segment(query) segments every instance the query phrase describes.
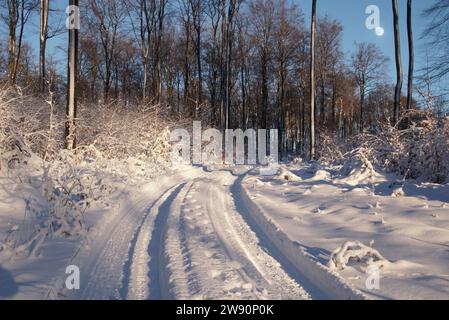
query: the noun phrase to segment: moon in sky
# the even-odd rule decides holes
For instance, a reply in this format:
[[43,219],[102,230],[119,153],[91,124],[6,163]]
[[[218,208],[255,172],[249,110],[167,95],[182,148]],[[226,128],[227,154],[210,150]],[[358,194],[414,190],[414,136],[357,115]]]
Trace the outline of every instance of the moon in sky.
[[375,29],[376,35],[380,37],[384,35],[384,29],[382,27],[378,27]]

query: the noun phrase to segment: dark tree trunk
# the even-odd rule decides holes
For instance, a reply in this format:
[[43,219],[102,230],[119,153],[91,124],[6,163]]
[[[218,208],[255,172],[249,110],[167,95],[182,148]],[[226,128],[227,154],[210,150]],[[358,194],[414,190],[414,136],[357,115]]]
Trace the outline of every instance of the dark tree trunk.
[[316,92],[315,73],[315,44],[316,22],[316,10],[317,0],[313,0],[312,8],[311,31],[310,59],[310,129],[310,158],[315,161],[316,157],[316,152],[315,129],[315,96]]
[[410,110],[412,108],[413,90],[414,68],[414,41],[413,37],[412,16],[412,0],[408,0],[407,5],[407,31],[408,35],[409,53],[409,62],[408,81],[408,85],[407,106],[407,110]]
[[401,57],[400,36],[399,26],[399,22],[398,5],[397,0],[392,0],[394,23],[395,54],[396,66],[397,79],[395,91],[394,107],[393,120],[393,125],[396,125],[398,122],[400,117],[401,99],[403,80],[403,73]]
[[[79,52],[78,45],[79,42],[78,37],[79,31],[75,28],[69,29],[69,37],[68,60],[68,76],[67,97],[67,101],[66,116],[67,114],[65,135],[66,141],[66,149],[71,150],[76,149],[76,128],[77,106],[77,90],[76,90],[78,79]],[[79,6],[79,0],[70,0],[69,2],[70,6]]]

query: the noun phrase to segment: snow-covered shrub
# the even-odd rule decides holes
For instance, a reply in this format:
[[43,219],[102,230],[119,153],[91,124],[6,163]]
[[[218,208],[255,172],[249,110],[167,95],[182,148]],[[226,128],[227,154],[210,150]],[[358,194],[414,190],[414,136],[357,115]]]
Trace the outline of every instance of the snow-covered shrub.
[[357,136],[343,144],[338,144],[331,140],[324,140],[324,145],[320,147],[322,162],[343,165],[348,161],[361,160],[364,166],[371,171],[381,169],[396,173],[406,179],[416,179],[443,184],[449,177],[449,119],[440,119],[428,111],[414,110],[405,115],[403,123],[407,122],[411,125],[405,130],[387,125],[383,126],[380,131],[375,134],[365,134]]
[[[159,106],[150,107],[137,105],[133,106],[126,105],[120,102],[114,102],[107,105],[80,105],[78,110],[77,129],[77,158],[82,162],[87,156],[92,162],[98,157],[102,159],[128,160],[133,159],[163,166],[169,165],[171,147],[169,141],[171,128],[182,126],[180,118],[166,110]],[[0,89],[0,154],[5,154],[6,142],[11,136],[15,136],[35,154],[48,162],[58,157],[58,153],[63,149],[64,143],[65,107],[62,103],[58,105],[54,102],[50,92],[49,99],[38,98],[25,96],[14,90]],[[187,123],[188,119],[183,120]]]
[[153,175],[146,173],[155,167],[158,173],[170,164],[170,131],[172,127],[179,124],[174,116],[169,114],[161,114],[160,107],[146,108],[135,106],[127,106],[117,103],[106,106],[80,106],[78,113],[77,149],[72,152],[64,150],[64,105],[55,103],[52,96],[47,100],[21,95],[17,90],[0,89],[0,165],[1,175],[10,179],[12,185],[19,190],[26,205],[21,225],[9,232],[6,239],[0,239],[2,251],[9,251],[15,254],[37,254],[42,243],[50,236],[69,237],[76,237],[85,235],[87,231],[85,217],[93,207],[109,208],[116,181],[131,183],[135,179],[146,178]]
[[93,146],[104,158],[124,160],[131,158],[135,158],[140,160],[157,164],[167,164],[170,158],[170,133],[172,128],[178,124],[177,119],[167,114],[162,114],[157,107],[150,108],[135,106],[137,107],[130,107],[118,103],[111,105],[89,106],[82,106],[79,115],[79,120],[78,141],[81,146]]
[[330,136],[326,131],[320,133],[321,139],[317,149],[321,163],[326,164],[343,164],[346,160],[345,153],[350,150],[353,150],[346,143],[342,144],[336,136]]
[[361,264],[368,267],[371,266],[383,267],[387,264],[387,260],[376,250],[371,247],[365,245],[358,241],[347,241],[340,247],[335,250],[332,254],[328,264],[328,267],[333,270],[337,269],[342,270],[346,269],[349,263],[354,263]]
[[383,167],[392,172],[395,172],[407,179],[418,179],[438,183],[444,183],[449,176],[449,121],[439,119],[429,112],[417,111],[413,111],[408,116],[410,127],[405,130],[400,130],[396,127],[387,127],[378,135],[368,137],[364,143],[368,158],[375,163]]
[[62,139],[64,113],[59,109],[55,107],[52,96],[47,100],[39,98],[22,95],[20,91],[5,89],[0,89],[0,152],[4,161],[11,149],[12,144],[19,140],[23,147],[27,148],[42,159],[47,158],[52,154],[56,154],[63,144]]

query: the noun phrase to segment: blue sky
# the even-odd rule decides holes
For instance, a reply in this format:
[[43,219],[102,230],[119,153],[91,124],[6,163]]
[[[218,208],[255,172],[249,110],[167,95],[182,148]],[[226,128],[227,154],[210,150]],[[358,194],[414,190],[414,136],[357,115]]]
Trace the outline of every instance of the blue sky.
[[[317,5],[317,14],[320,16],[328,15],[342,23],[344,30],[343,41],[344,49],[348,59],[354,47],[354,42],[371,42],[380,47],[384,54],[391,59],[389,67],[391,80],[395,79],[395,66],[394,59],[395,53],[393,27],[392,0],[318,0]],[[422,67],[426,57],[425,44],[420,38],[426,28],[427,20],[422,17],[422,12],[433,2],[422,0],[413,0],[413,6],[414,32],[416,60],[416,68]],[[407,38],[406,19],[407,13],[406,0],[398,0],[399,8],[402,52],[404,72],[407,75],[408,65],[408,51]],[[365,9],[370,5],[377,5],[380,10],[381,25],[384,29],[385,33],[382,37],[378,37],[373,30],[368,30],[365,25],[366,18]],[[308,25],[310,22],[311,0],[293,0],[303,11]]]
[[[344,27],[343,44],[346,56],[349,60],[350,53],[354,48],[354,42],[372,42],[379,46],[386,56],[390,57],[389,73],[392,80],[395,78],[394,53],[394,48],[392,7],[391,0],[318,0],[317,10],[319,16],[329,15],[331,17],[340,21]],[[417,0],[413,0],[414,12],[414,25],[417,69],[422,66],[425,59],[425,43],[420,39],[428,21],[422,17],[422,11],[430,5],[431,1]],[[366,17],[365,10],[368,5],[377,5],[380,9],[381,26],[384,28],[385,32],[384,36],[378,37],[373,30],[368,30],[365,26]],[[408,53],[406,27],[406,0],[398,0],[401,23],[401,29],[402,51],[404,71],[406,76],[408,63]],[[66,40],[65,35],[50,40],[49,45],[49,55],[53,55],[60,60],[65,60],[65,53],[56,47],[61,46],[65,47]],[[35,26],[30,26],[27,31],[26,38],[36,49],[37,55],[38,41],[37,27],[38,21],[36,17],[31,23]],[[304,14],[307,24],[309,24],[311,7],[312,0],[289,0],[299,6]],[[54,8],[59,10],[59,15],[65,15],[65,7],[68,1],[62,1],[58,0],[53,2]]]

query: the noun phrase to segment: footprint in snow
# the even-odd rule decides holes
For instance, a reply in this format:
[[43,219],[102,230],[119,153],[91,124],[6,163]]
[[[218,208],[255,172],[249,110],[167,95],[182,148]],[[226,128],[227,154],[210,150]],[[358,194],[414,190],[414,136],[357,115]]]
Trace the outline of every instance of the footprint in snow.
[[368,205],[354,205],[353,208],[361,210],[367,210],[371,209],[371,205],[367,204]]
[[324,206],[320,206],[320,207],[314,210],[314,213],[320,214],[324,214],[326,209],[328,208]]

